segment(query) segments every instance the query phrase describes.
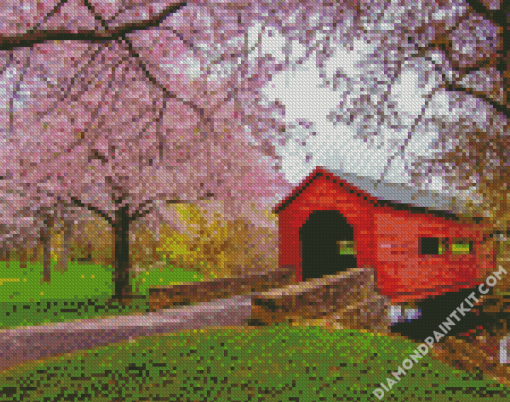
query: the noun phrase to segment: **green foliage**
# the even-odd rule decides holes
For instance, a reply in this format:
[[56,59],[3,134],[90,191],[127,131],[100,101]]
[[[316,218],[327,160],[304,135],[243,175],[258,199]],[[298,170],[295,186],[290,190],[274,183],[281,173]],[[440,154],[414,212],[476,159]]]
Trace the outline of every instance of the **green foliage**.
[[[220,211],[213,211],[215,218],[208,222],[202,209],[194,205],[176,205],[176,210],[187,223],[189,235],[174,235],[172,244],[181,252],[172,261],[175,265],[199,270],[206,277],[226,277],[240,275],[252,272],[260,266],[268,265],[276,267],[278,262],[277,233],[276,229],[257,228],[250,226],[245,219],[237,219],[233,221],[226,221],[222,219]],[[266,216],[268,211],[263,211]]]
[[345,249],[341,249],[340,252],[341,255],[352,255],[356,254],[354,252],[354,248],[343,248]]

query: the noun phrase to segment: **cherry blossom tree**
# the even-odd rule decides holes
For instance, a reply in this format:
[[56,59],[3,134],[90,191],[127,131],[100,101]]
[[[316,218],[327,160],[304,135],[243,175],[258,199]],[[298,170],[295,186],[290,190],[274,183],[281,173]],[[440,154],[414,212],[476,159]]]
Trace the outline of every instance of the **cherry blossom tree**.
[[[504,129],[509,111],[499,88],[508,73],[507,64],[490,60],[506,60],[508,41],[502,41],[502,31],[509,28],[496,12],[508,9],[505,1],[450,0],[394,1],[327,1],[310,2],[298,0],[256,1],[141,1],[57,0],[46,2],[7,0],[0,12],[0,70],[5,104],[0,108],[2,175],[23,186],[39,210],[57,203],[71,203],[104,218],[113,228],[115,239],[115,293],[118,298],[129,294],[129,233],[136,225],[145,225],[157,232],[161,220],[182,231],[182,223],[165,205],[184,202],[220,207],[226,219],[245,215],[259,225],[271,225],[253,211],[261,210],[289,189],[279,169],[281,160],[276,148],[300,136],[315,135],[315,128],[306,121],[286,122],[285,107],[279,99],[269,100],[262,91],[278,72],[292,70],[314,56],[325,86],[339,92],[339,104],[329,115],[330,121],[354,127],[358,137],[377,146],[395,150],[381,179],[398,156],[422,186],[426,186],[430,167],[417,176],[422,160],[411,152],[402,157],[414,142],[431,132],[439,134],[438,144],[450,144],[470,131],[469,124],[458,124],[462,116],[475,121],[483,130],[497,132]],[[391,90],[410,69],[418,74],[424,102],[417,114],[402,110],[403,101],[391,97]],[[351,51],[362,42],[368,54],[354,66],[354,77],[339,67],[331,67],[330,58],[340,50]],[[281,57],[263,52],[260,43],[276,34],[284,38]]]
[[[258,225],[265,225],[256,207],[282,196],[287,184],[272,162],[271,131],[276,120],[263,108],[253,103],[248,111],[241,98],[256,92],[262,80],[274,67],[270,61],[254,60],[250,64],[228,65],[232,50],[238,51],[247,27],[224,34],[227,23],[238,20],[239,14],[215,7],[216,17],[198,32],[186,32],[202,6],[198,5],[196,13],[187,11],[166,22],[168,27],[137,32],[127,21],[119,31],[96,41],[84,34],[60,43],[58,29],[80,30],[81,18],[66,22],[65,16],[76,15],[78,4],[60,1],[49,19],[38,29],[53,40],[29,42],[18,41],[14,24],[1,40],[14,45],[3,53],[4,89],[8,95],[9,103],[2,120],[3,155],[2,177],[12,177],[11,181],[26,188],[26,203],[33,205],[43,219],[39,234],[44,238],[53,219],[49,211],[57,205],[70,203],[99,215],[112,226],[115,239],[115,297],[123,299],[130,295],[129,272],[129,232],[145,217],[142,224],[158,232],[160,220],[183,230],[182,224],[165,205],[172,203],[224,200],[222,211],[226,219],[242,215],[250,218]],[[81,10],[91,12],[103,26],[111,15],[98,4],[82,3]],[[192,34],[194,43],[212,41],[220,48],[216,58],[206,50],[200,53],[186,36]],[[204,70],[195,78],[190,78],[184,64],[198,64]],[[129,6],[124,9],[126,18],[134,18]],[[24,10],[13,7],[22,22]],[[211,10],[201,10],[203,23]]]
[[[469,38],[468,47],[476,43],[479,55],[482,46],[493,51],[485,51],[487,58],[478,57],[465,69],[457,72],[460,79],[455,83],[448,83],[450,89],[460,92],[465,100],[478,100],[479,104],[478,110],[473,110],[472,116],[477,118],[463,118],[460,122],[461,132],[453,146],[448,148],[442,157],[422,164],[424,168],[441,164],[446,166],[446,172],[451,180],[457,182],[460,187],[476,187],[477,199],[469,201],[466,206],[469,213],[486,216],[492,223],[495,233],[508,234],[510,206],[510,200],[508,196],[508,178],[510,158],[508,135],[508,122],[510,107],[510,65],[509,61],[510,51],[510,2],[468,1],[470,16],[466,14],[461,24],[462,42]],[[487,28],[491,28],[493,34],[487,39]],[[478,24],[478,29],[472,30],[474,23]]]
[[[304,63],[313,53],[323,87],[338,93],[338,103],[328,112],[328,120],[336,126],[340,143],[342,130],[353,132],[355,138],[368,143],[371,148],[390,154],[380,175],[382,181],[392,169],[406,172],[415,186],[428,188],[434,178],[443,177],[448,191],[452,188],[458,195],[457,213],[476,214],[495,217],[494,224],[503,229],[508,225],[501,218],[508,217],[508,139],[509,103],[510,5],[509,1],[487,0],[361,1],[341,11],[336,3],[330,4],[336,11],[323,18],[310,21],[311,13],[304,10],[283,21],[279,32],[285,40],[289,59],[294,59],[292,68]],[[298,135],[296,141],[305,146],[311,137],[317,135],[317,126],[303,118],[295,127]],[[304,30],[293,27],[300,24],[315,32],[308,41],[303,39]],[[303,153],[307,164],[316,162],[316,152]],[[301,55],[294,55],[292,49],[301,47]],[[413,81],[414,90],[409,91],[409,81]],[[408,91],[396,91],[404,86]]]
[[74,221],[65,216],[62,221],[61,229],[63,232],[63,237],[61,249],[62,252],[57,262],[56,270],[62,274],[66,272],[68,267],[69,249],[70,244],[71,240]]

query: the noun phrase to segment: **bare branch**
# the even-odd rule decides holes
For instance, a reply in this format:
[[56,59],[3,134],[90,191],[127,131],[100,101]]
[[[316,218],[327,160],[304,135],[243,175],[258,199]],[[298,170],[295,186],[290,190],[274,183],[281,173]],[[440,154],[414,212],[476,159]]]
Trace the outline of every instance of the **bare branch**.
[[480,0],[466,0],[466,3],[469,4],[474,11],[482,15],[489,20],[499,25],[504,26],[510,24],[510,15],[506,14],[506,18],[504,10],[491,10],[486,7]]
[[391,165],[391,163],[398,154],[403,154],[412,137],[414,131],[421,120],[425,114],[427,108],[433,96],[441,87],[435,87],[430,93],[427,97],[425,104],[422,108],[422,113],[419,114],[413,123],[410,129],[407,137],[404,141],[403,146],[400,146],[398,150],[392,154],[384,168],[379,180],[382,181],[387,173]]

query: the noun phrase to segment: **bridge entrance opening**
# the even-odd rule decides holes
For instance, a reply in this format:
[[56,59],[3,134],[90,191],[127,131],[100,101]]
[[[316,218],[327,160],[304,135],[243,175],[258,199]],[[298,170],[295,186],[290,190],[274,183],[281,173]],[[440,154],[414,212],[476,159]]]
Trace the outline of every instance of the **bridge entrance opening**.
[[354,239],[354,232],[353,227],[349,224],[344,216],[337,211],[333,210],[316,210],[310,214],[307,221],[300,229],[300,238],[302,265],[302,281],[313,278],[319,278],[325,275],[333,275],[351,268],[357,267],[356,246]]

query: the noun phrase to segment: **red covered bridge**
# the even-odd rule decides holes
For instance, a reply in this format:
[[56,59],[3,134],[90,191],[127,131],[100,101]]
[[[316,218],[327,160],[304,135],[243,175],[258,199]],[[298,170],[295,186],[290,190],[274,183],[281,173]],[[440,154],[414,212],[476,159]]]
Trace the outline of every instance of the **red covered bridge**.
[[419,190],[402,184],[381,182],[336,170],[328,170],[318,167],[285,199],[274,210],[279,219],[279,266],[292,265],[296,267],[297,281],[320,277],[356,267],[374,267],[378,289],[381,294],[390,296],[393,303],[415,300],[475,286],[484,281],[486,276],[496,268],[494,252],[482,254],[480,247],[484,239],[482,229],[488,226],[481,217],[461,218],[451,212],[452,199],[440,193]]

